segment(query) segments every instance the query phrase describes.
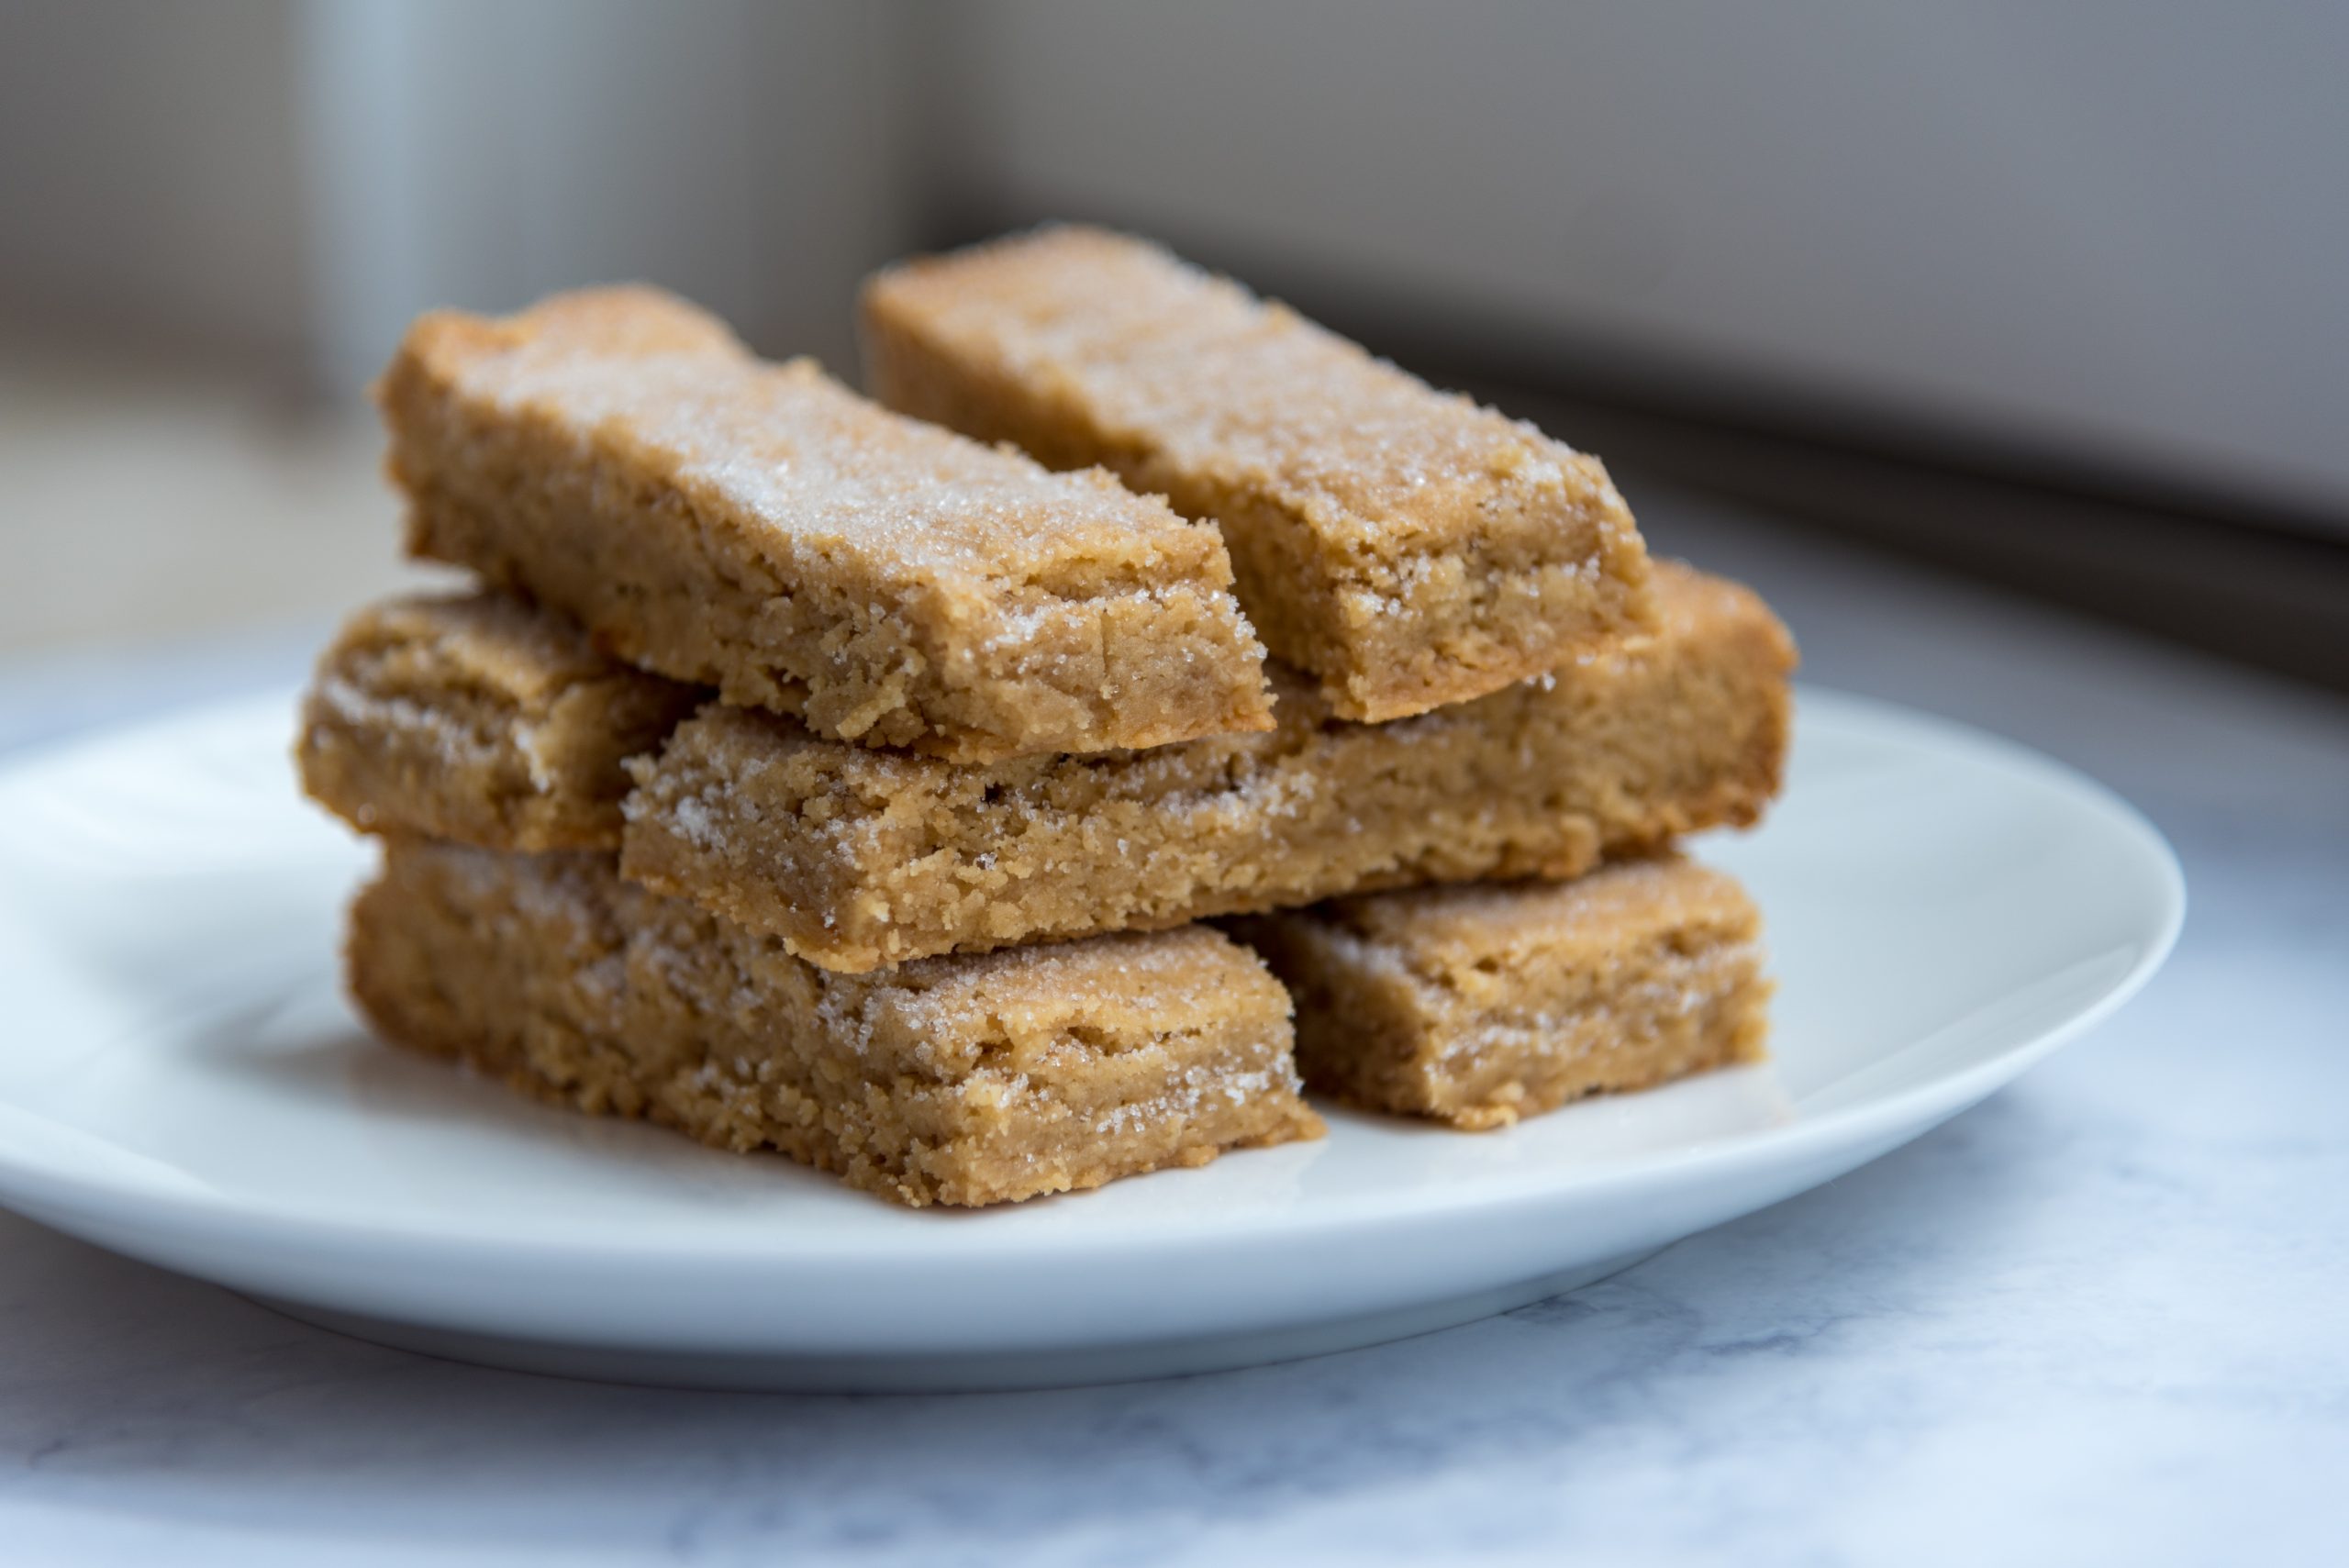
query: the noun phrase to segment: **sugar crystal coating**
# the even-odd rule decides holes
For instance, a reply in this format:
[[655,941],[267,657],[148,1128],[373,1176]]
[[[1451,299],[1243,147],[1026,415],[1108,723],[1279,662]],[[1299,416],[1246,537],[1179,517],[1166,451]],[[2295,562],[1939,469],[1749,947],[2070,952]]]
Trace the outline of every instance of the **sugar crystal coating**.
[[1142,242],[1083,228],[1054,228],[885,272],[866,287],[864,318],[870,380],[886,402],[979,436],[1016,440],[1055,467],[1104,463],[1139,489],[1166,493],[1183,513],[1219,522],[1233,555],[1242,602],[1275,655],[1318,676],[1334,710],[1352,719],[1394,718],[1487,693],[1649,623],[1645,551],[1622,500],[1597,462],[1466,398],[1442,393],[1291,312]]
[[1765,606],[1738,586],[1669,565],[1659,572],[1664,621],[1659,633],[1482,699],[1381,726],[1337,720],[1308,683],[1277,671],[1275,730],[1095,758],[1029,758],[976,768],[840,746],[764,716],[710,706],[679,728],[658,755],[637,762],[622,856],[628,874],[780,937],[810,962],[852,972],[919,956],[1277,907],[1380,886],[1499,876],[1564,876],[1700,828],[1752,822],[1777,790],[1789,729],[1792,644]]
[[1321,1124],[1298,1097],[1285,994],[1249,952],[1206,928],[928,962],[870,976],[830,975],[694,907],[623,884],[607,854],[524,856],[394,840],[381,875],[354,906],[349,959],[353,992],[380,1030],[400,1044],[478,1063],[527,1091],[587,1110],[649,1117],[726,1149],[774,1149],[901,1204],[982,1205],[1091,1186],[1152,1169],[1204,1163],[1224,1151],[1319,1136]]
[[1757,910],[1733,878],[1668,854],[1608,867],[1574,881],[1421,888],[1375,894],[1235,922],[1234,930],[1263,952],[1297,1000],[1298,1061],[1310,1086],[1369,1108],[1428,1117],[1466,1129],[1497,1128],[1592,1093],[1637,1089],[1762,1056],[1769,991]]
[[295,756],[306,793],[362,830],[437,837],[498,849],[538,851],[601,847],[618,834],[627,757],[653,750],[706,694],[635,670],[597,652],[584,634],[561,618],[502,594],[404,597],[370,607],[352,617],[323,656],[304,705]]
[[1159,743],[1265,724],[1261,651],[1230,595],[1230,563],[1218,536],[1099,473],[1063,474],[871,405],[803,361],[777,366],[754,359],[705,313],[649,289],[608,289],[560,296],[501,321],[436,312],[413,327],[378,391],[393,437],[391,472],[410,496],[410,549],[470,567],[566,611],[617,652],[669,677],[718,685],[730,700],[797,715],[819,734],[971,760]]

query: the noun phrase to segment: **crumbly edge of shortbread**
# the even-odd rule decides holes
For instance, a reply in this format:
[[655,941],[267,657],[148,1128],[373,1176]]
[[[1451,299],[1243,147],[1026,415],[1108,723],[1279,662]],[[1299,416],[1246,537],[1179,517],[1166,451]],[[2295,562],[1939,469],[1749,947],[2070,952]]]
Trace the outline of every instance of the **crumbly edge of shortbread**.
[[697,909],[620,883],[607,855],[507,856],[453,846],[392,843],[381,875],[354,906],[347,958],[353,994],[380,1031],[397,1043],[466,1062],[535,1095],[584,1110],[650,1118],[722,1149],[777,1151],[903,1205],[979,1206],[1074,1190],[1163,1167],[1204,1164],[1224,1151],[1319,1136],[1321,1124],[1297,1095],[1286,995],[1252,955],[1213,931],[1194,929],[916,964],[866,978],[828,974]]
[[[1090,231],[1057,229],[892,269],[869,282],[862,302],[868,382],[886,403],[982,439],[1013,441],[1052,467],[1107,466],[1136,489],[1165,495],[1183,515],[1218,522],[1231,553],[1241,601],[1274,655],[1313,674],[1340,717],[1377,722],[1475,698],[1653,625],[1644,548],[1628,509],[1598,462],[1458,395],[1441,393],[1276,306],[1266,306],[1145,244]],[[1091,385],[1133,373],[1128,367],[1065,359],[1070,305],[1060,300],[1050,328],[1023,323],[1013,302],[1086,260],[1133,277],[1118,307],[1155,288],[1168,311],[1206,310],[1230,332],[1152,335],[1152,353],[1204,355],[1196,395],[1167,397],[1163,364],[1138,400],[1146,412],[1117,414]],[[1373,444],[1355,474],[1378,472],[1375,428],[1298,429],[1283,443],[1283,416],[1342,402],[1349,388],[1400,430],[1459,428],[1456,451],[1437,441],[1433,470],[1365,486],[1325,483],[1349,440]],[[1233,367],[1215,356],[1224,336],[1223,358],[1265,365],[1268,419],[1232,428]],[[981,308],[999,289],[1005,308]]]
[[619,834],[625,758],[652,749],[703,699],[701,691],[633,671],[596,652],[583,634],[529,605],[487,593],[402,598],[370,606],[352,617],[322,656],[303,703],[295,756],[305,790],[362,831],[436,837],[490,848],[533,851],[607,847]]
[[780,938],[812,962],[851,972],[923,956],[1279,907],[1373,888],[1492,877],[1577,875],[1605,856],[1636,852],[1691,830],[1754,821],[1778,790],[1791,725],[1792,641],[1757,597],[1734,585],[1668,564],[1659,568],[1665,628],[1657,637],[1464,706],[1378,727],[1335,719],[1305,683],[1279,674],[1275,731],[1104,757],[1030,759],[977,769],[840,747],[764,717],[711,707],[680,728],[659,755],[638,762],[623,853],[627,874]]
[[[986,491],[987,513],[1015,541],[1033,533],[1032,548],[960,551],[941,562],[918,550],[925,498],[952,485],[909,469],[890,501],[888,452],[841,500],[856,528],[782,529],[734,493],[751,483],[722,464],[686,462],[629,428],[562,417],[561,406],[469,393],[470,357],[498,350],[502,323],[431,317],[415,329],[377,389],[392,438],[391,473],[407,494],[410,553],[463,565],[561,608],[631,662],[675,679],[717,685],[730,700],[800,716],[818,732],[870,745],[907,746],[962,761],[1150,745],[1268,724],[1260,646],[1238,608],[1220,537],[1097,476],[1035,474],[1017,504]],[[709,374],[736,377],[774,397],[852,398],[807,366],[763,367],[713,350]],[[1133,512],[1134,527],[1050,528],[1056,508],[1108,518]],[[873,421],[903,421],[873,406]]]
[[1668,857],[1601,870],[1577,883],[1405,891],[1236,922],[1233,929],[1265,956],[1297,1002],[1298,1063],[1310,1087],[1366,1109],[1423,1117],[1470,1130],[1503,1127],[1592,1094],[1638,1090],[1763,1057],[1771,990],[1758,911],[1731,878]]

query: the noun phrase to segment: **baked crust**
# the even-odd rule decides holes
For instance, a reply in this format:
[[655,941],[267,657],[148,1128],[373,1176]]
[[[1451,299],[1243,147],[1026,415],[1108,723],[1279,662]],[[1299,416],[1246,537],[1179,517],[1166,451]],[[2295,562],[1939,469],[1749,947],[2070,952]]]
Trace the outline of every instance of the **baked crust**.
[[625,758],[654,749],[707,694],[644,673],[605,656],[570,622],[505,595],[480,594],[405,597],[368,607],[351,618],[321,658],[303,705],[295,754],[302,784],[310,795],[363,832],[406,832],[492,848],[530,851],[611,847],[620,833]]
[[887,270],[867,283],[862,305],[868,384],[889,405],[986,439],[1013,440],[1052,467],[1107,466],[1138,491],[1165,495],[1185,516],[1217,521],[1232,555],[1241,604],[1275,656],[1312,674],[1336,716],[1370,722],[1401,717],[1493,693],[1652,624],[1645,551],[1628,508],[1598,461],[1460,395],[1443,394],[1302,317],[1140,240],[1085,228],[1056,227]]
[[815,734],[964,760],[1145,746],[1269,725],[1260,647],[1232,597],[1230,562],[1219,537],[1100,473],[1064,474],[880,408],[840,386],[810,361],[760,362],[711,317],[652,289],[617,288],[559,295],[510,318],[434,312],[414,324],[376,390],[392,437],[389,472],[408,495],[410,552],[466,566],[568,613],[618,655],[668,677],[718,686],[730,701],[796,715]]
[[1490,884],[1392,892],[1232,923],[1234,930],[1264,954],[1297,1003],[1297,1062],[1309,1087],[1366,1108],[1424,1117],[1472,1130],[1502,1127],[1594,1093],[1640,1089],[1764,1056],[1768,995],[1758,912],[1732,878],[1670,855],[1603,869],[1572,883]]
[[651,1118],[722,1149],[774,1149],[902,1205],[979,1206],[1088,1187],[1157,1168],[1205,1164],[1227,1150],[1319,1137],[1322,1124],[1298,1095],[1286,995],[1250,951],[1207,928],[920,962],[866,978],[826,973],[699,909],[622,884],[607,855],[512,856],[455,846],[388,842],[383,873],[354,904],[346,954],[351,992],[379,1031],[395,1043],[471,1063],[535,1095],[585,1111]]
[[1750,590],[1668,563],[1658,567],[1662,630],[1472,703],[1377,727],[1338,720],[1303,680],[1279,673],[1275,730],[1111,756],[1027,759],[979,768],[839,746],[763,715],[710,706],[680,727],[658,755],[633,763],[639,787],[628,801],[623,870],[634,880],[705,905],[825,967],[854,972],[922,956],[1280,907],[1375,888],[1493,877],[1565,877],[1699,828],[1753,823],[1778,790],[1790,732],[1793,647],[1782,626]]

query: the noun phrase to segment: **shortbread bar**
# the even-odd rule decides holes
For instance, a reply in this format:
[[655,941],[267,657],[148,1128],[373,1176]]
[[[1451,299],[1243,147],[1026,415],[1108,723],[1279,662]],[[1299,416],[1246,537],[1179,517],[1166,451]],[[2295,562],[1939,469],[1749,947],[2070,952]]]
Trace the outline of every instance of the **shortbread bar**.
[[1596,1092],[1640,1089],[1763,1055],[1768,995],[1757,911],[1732,878],[1668,857],[1609,867],[1571,883],[1471,885],[1393,892],[1233,923],[1289,987],[1297,1006],[1297,1061],[1309,1086],[1365,1108],[1426,1117],[1465,1129],[1498,1128]]
[[707,694],[639,672],[603,655],[569,622],[505,595],[399,598],[354,616],[322,658],[303,706],[296,752],[303,785],[311,795],[362,831],[418,834],[493,848],[534,851],[611,847],[620,833],[625,757],[653,749]]
[[1630,513],[1598,462],[1464,397],[1443,394],[1323,328],[1141,240],[1083,228],[1052,228],[885,272],[868,284],[863,304],[869,384],[890,405],[987,439],[1012,439],[1053,467],[1109,466],[1138,491],[1165,494],[1184,515],[1219,522],[1237,569],[1241,601],[1273,654],[1315,676],[1331,711],[1342,718],[1384,721],[1471,699],[1556,667],[1648,623],[1647,558]]
[[1186,522],[1159,500],[1128,493],[1105,473],[1063,474],[868,404],[804,360],[779,366],[754,360],[715,318],[658,292],[627,287],[561,295],[504,320],[439,311],[415,323],[377,390],[392,438],[390,472],[408,495],[411,552],[467,566],[572,615],[610,650],[660,674],[718,686],[728,700],[798,715],[816,734],[969,761],[1152,745],[1269,725],[1260,647],[1232,597],[1230,562],[1214,528]]
[[852,973],[918,957],[1299,905],[1341,894],[1435,881],[1579,874],[1598,862],[1704,828],[1753,822],[1777,790],[1789,734],[1792,642],[1764,604],[1742,586],[1661,565],[1662,631],[1466,705],[1375,727],[1335,720],[1305,684],[1282,676],[1275,731],[1107,757],[1025,759],[977,769],[841,746],[766,716],[711,706],[679,728],[657,757],[636,760],[623,858],[626,874],[771,934],[816,964]]
[[869,979],[829,974],[690,906],[621,884],[607,855],[513,856],[457,846],[391,841],[382,875],[355,904],[347,955],[352,993],[382,1034],[407,1047],[464,1061],[546,1099],[592,1112],[649,1117],[723,1149],[774,1149],[904,1205],[985,1205],[1088,1187],[1162,1167],[1204,1164],[1227,1150],[1319,1137],[1322,1124],[1298,1095],[1286,995],[1252,954],[1215,931],[1198,929],[913,964]]

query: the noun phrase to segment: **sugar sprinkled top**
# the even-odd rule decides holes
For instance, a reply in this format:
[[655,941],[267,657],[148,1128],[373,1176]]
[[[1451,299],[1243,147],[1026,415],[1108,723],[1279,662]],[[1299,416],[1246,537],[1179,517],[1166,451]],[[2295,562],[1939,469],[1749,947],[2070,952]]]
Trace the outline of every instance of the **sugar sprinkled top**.
[[900,312],[954,343],[976,347],[1024,381],[1068,389],[1113,436],[1188,469],[1243,477],[1286,495],[1323,531],[1336,533],[1458,508],[1462,499],[1512,493],[1507,506],[1532,509],[1579,503],[1630,525],[1620,498],[1597,464],[1531,426],[1428,384],[1289,310],[1141,240],[1086,228],[1057,227],[884,273],[868,295],[875,313]]
[[1130,495],[1101,473],[1052,474],[1030,460],[888,412],[841,386],[808,360],[774,365],[753,358],[713,317],[655,290],[625,287],[562,295],[502,322],[440,312],[412,328],[406,350],[465,399],[507,417],[547,424],[602,455],[650,472],[781,560],[794,549],[864,553],[874,567],[999,577],[1069,551],[1149,564],[1170,547],[1190,558],[1203,547],[1195,530],[1156,499]]
[[1733,878],[1671,854],[1647,859],[1620,862],[1572,881],[1554,884],[1464,884],[1350,897],[1299,916],[1364,944],[1363,951],[1381,950],[1416,971],[1508,960],[1514,954],[1566,945],[1636,943],[1657,930],[1699,924],[1742,929],[1755,921],[1752,906]]

